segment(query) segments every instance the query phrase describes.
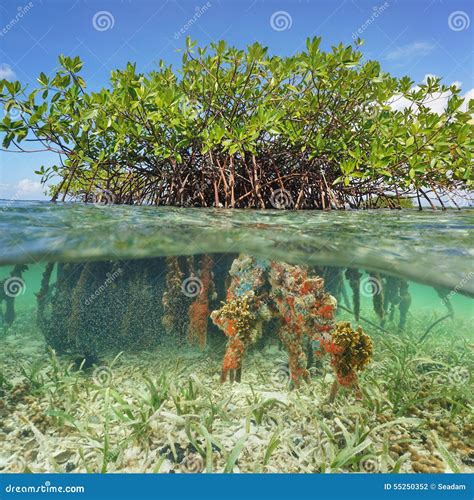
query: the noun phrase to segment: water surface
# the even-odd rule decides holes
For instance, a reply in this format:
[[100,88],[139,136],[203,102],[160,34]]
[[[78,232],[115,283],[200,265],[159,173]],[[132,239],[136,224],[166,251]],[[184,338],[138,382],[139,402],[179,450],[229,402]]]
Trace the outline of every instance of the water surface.
[[57,204],[33,202],[0,202],[0,264],[29,263],[44,261],[70,261],[132,259],[176,255],[188,255],[212,253],[246,253],[261,257],[290,263],[362,268],[371,271],[380,271],[426,284],[454,289],[462,294],[474,296],[473,262],[474,252],[474,210],[422,211],[413,210],[333,211],[267,211],[95,205]]

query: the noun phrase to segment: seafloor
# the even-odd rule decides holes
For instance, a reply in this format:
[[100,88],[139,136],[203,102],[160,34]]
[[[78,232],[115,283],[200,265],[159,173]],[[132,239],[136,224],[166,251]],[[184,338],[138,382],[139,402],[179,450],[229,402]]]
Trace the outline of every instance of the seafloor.
[[223,345],[216,343],[202,352],[196,347],[179,347],[171,340],[150,351],[106,356],[98,366],[79,370],[72,359],[49,353],[40,334],[32,328],[34,310],[29,314],[23,313],[7,333],[0,338],[0,472],[281,472],[304,473],[347,472],[473,472],[474,450],[472,446],[474,435],[471,404],[472,390],[473,344],[465,340],[471,328],[463,319],[446,322],[421,345],[417,341],[427,318],[413,318],[410,333],[390,335],[367,330],[374,342],[374,360],[361,377],[363,400],[357,400],[352,392],[341,392],[334,403],[327,402],[333,374],[328,358],[312,367],[312,383],[295,390],[288,389],[288,370],[284,353],[275,342],[247,353],[241,384],[220,384],[219,377]]

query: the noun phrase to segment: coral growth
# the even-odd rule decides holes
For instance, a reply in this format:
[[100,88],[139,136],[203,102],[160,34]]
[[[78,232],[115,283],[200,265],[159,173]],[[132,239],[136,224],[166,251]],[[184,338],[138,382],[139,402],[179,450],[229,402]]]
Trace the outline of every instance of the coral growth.
[[239,381],[240,377],[243,356],[248,346],[256,341],[259,337],[261,333],[261,322],[259,322],[253,306],[254,300],[254,295],[251,290],[241,297],[235,297],[225,303],[220,310],[214,312],[212,318],[216,325],[223,329],[229,340],[224,358],[221,376],[221,381],[224,382],[227,378],[228,373],[231,381],[235,380]]

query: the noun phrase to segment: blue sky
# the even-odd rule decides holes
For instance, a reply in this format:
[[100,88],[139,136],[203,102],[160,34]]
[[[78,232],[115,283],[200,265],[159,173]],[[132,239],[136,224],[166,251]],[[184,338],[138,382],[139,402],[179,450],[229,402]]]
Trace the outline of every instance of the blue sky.
[[[34,87],[38,74],[55,72],[58,54],[78,55],[85,61],[83,75],[90,89],[96,89],[107,84],[111,69],[125,67],[127,61],[135,61],[140,71],[152,70],[161,58],[179,69],[180,55],[175,50],[183,47],[187,34],[203,45],[220,38],[240,47],[258,41],[269,47],[272,53],[291,54],[302,49],[307,36],[323,36],[322,48],[327,48],[340,42],[351,43],[355,33],[365,40],[363,51],[366,58],[380,60],[383,69],[397,76],[409,75],[415,82],[421,82],[427,74],[442,76],[445,83],[459,82],[465,94],[471,95],[474,87],[474,0],[322,0],[107,0],[3,0],[0,6],[0,78],[17,79]],[[0,198],[27,199],[42,199],[40,180],[33,172],[42,164],[53,164],[54,158],[47,154],[19,154],[0,152]]]

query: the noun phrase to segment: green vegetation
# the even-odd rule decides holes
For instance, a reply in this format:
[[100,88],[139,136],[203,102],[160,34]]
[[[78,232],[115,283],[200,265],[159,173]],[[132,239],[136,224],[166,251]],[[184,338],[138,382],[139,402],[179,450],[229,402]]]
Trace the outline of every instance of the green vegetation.
[[[256,43],[242,51],[221,41],[200,49],[188,38],[179,74],[161,61],[158,70],[142,75],[133,63],[112,73],[109,87],[90,93],[80,73],[83,63],[79,58],[59,57],[61,68],[53,77],[40,73],[39,87],[31,91],[19,82],[0,81],[0,101],[8,112],[0,123],[4,148],[31,151],[45,150],[59,153],[58,165],[37,169],[44,182],[53,181],[52,198],[123,203],[192,206],[324,208],[400,206],[407,196],[441,200],[452,191],[472,187],[473,132],[472,114],[474,102],[464,103],[456,86],[447,87],[435,77],[416,87],[409,77],[397,79],[382,71],[377,61],[364,61],[357,47],[339,45],[324,53],[320,48],[320,38],[308,39],[305,50],[290,57],[269,56],[266,48]],[[438,92],[452,93],[445,112],[438,116],[426,104]],[[405,97],[413,106],[396,112],[389,104]]]
[[[255,354],[249,358],[247,373],[253,373],[255,378],[229,389],[219,383],[219,355],[204,355],[187,363],[170,359],[169,346],[140,356],[139,363],[125,354],[100,367],[84,370],[50,350],[47,359],[39,350],[27,365],[13,367],[5,377],[16,381],[3,386],[0,429],[20,429],[18,440],[6,440],[6,447],[16,447],[6,468],[11,471],[148,472],[371,472],[468,472],[472,464],[472,370],[474,361],[466,336],[470,332],[468,323],[455,322],[452,336],[440,331],[421,344],[416,343],[426,323],[426,317],[409,321],[407,332],[402,335],[372,332],[375,348],[375,358],[369,369],[361,375],[362,401],[355,401],[349,392],[339,394],[333,403],[328,402],[329,388],[327,378],[332,371],[329,360],[324,358],[313,374],[312,383],[290,392],[284,383],[274,377],[274,356]],[[108,369],[107,381],[99,375]],[[32,435],[35,439],[34,449],[30,450]]]

